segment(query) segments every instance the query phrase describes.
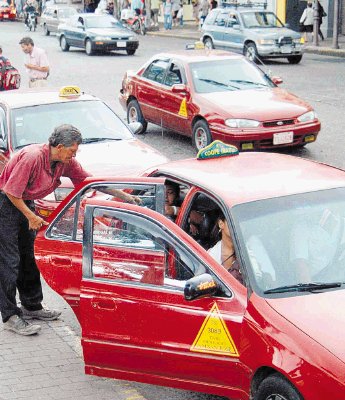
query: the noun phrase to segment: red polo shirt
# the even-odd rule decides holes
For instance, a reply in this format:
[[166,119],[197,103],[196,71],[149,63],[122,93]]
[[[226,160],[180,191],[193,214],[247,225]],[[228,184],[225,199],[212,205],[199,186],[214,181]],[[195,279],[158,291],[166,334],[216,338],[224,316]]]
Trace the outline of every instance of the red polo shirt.
[[0,177],[0,189],[15,197],[25,200],[33,200],[43,198],[54,191],[61,183],[60,176],[69,177],[75,186],[83,181],[86,177],[90,176],[81,166],[76,159],[72,159],[66,164],[57,161],[54,171],[52,171],[49,158],[50,153],[48,144],[35,145],[27,146],[15,154],[8,162]]

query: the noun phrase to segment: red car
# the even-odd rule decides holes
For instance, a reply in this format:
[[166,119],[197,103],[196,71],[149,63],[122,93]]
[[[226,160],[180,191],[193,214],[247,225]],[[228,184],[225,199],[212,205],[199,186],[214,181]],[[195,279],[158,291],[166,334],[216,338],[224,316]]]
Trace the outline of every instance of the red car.
[[15,7],[12,2],[10,6],[7,1],[4,1],[0,0],[0,20],[15,20],[16,18],[16,9]]
[[235,145],[241,150],[268,149],[292,146],[303,146],[316,140],[320,127],[320,123],[312,107],[304,101],[283,89],[276,86],[283,81],[279,78],[270,78],[255,65],[240,55],[214,50],[186,50],[181,52],[157,54],[136,72],[128,71],[123,80],[119,98],[121,105],[127,112],[128,121],[140,121],[143,125],[143,133],[146,129],[148,121],[187,136],[191,136],[194,146],[199,150],[217,139]]
[[[342,306],[345,300],[344,224],[345,218],[345,171],[287,155],[263,153],[241,153],[212,159],[191,159],[168,163],[152,169],[146,177],[90,179],[68,196],[51,217],[49,226],[38,233],[35,244],[35,254],[40,271],[49,285],[69,303],[80,321],[86,374],[143,382],[227,396],[232,399],[278,400],[343,400],[345,393],[345,354],[342,334],[345,328],[345,316]],[[206,250],[212,246],[211,235],[220,211],[224,214],[233,242],[241,276],[239,281],[212,257]],[[180,187],[180,210],[175,223],[164,215],[165,185],[168,179]],[[98,193],[107,188],[127,189],[142,199],[142,206],[130,205]],[[197,236],[192,237],[191,225],[196,222],[193,212],[200,216]],[[209,148],[207,156],[226,153]],[[305,269],[300,265],[303,261],[311,264]],[[314,254],[307,251],[317,244]]]

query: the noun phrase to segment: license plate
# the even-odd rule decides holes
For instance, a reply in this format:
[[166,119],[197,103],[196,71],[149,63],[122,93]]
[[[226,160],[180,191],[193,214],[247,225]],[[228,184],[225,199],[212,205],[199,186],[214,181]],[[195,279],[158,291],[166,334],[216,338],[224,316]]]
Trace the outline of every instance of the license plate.
[[8,14],[5,14],[4,13],[3,18],[8,19],[9,17],[9,15]]
[[126,45],[127,45],[125,41],[118,41],[117,43],[117,47],[126,47]]
[[292,53],[292,48],[289,46],[281,46],[281,53],[288,54],[288,53]]
[[293,132],[291,131],[289,132],[284,132],[273,134],[273,145],[287,144],[293,142]]

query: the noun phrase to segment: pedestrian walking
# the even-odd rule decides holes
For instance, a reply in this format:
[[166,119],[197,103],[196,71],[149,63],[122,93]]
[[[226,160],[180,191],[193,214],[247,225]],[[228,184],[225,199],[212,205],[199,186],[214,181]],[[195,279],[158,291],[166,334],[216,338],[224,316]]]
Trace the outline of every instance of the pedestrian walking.
[[209,0],[203,0],[201,1],[200,10],[200,28],[201,28],[208,14],[210,6]]
[[44,50],[35,46],[32,38],[28,37],[24,37],[19,42],[25,55],[25,59],[24,64],[29,77],[29,88],[42,87],[47,87],[47,79],[50,71],[48,59],[46,54]]
[[322,41],[324,40],[324,36],[322,31],[321,30],[321,26],[323,21],[323,17],[326,17],[327,15],[327,13],[325,12],[323,7],[319,1],[317,1],[318,7],[318,33]]
[[151,0],[151,22],[152,26],[158,27],[158,17],[160,4],[160,0]]
[[304,39],[307,44],[309,38],[309,34],[313,32],[313,27],[314,11],[312,7],[313,6],[312,2],[307,2],[307,6],[304,10],[300,19],[301,29],[302,32],[304,32]]
[[172,20],[173,26],[177,26],[178,25],[178,21],[177,18],[178,12],[180,8],[180,0],[172,0]]
[[183,26],[183,3],[184,2],[180,1],[180,7],[177,14],[177,20],[180,26]]
[[171,30],[172,28],[172,5],[171,0],[167,0],[163,3],[163,7],[164,25],[164,29],[167,30]]
[[193,17],[195,20],[196,25],[199,26],[199,9],[200,5],[199,0],[192,0],[193,12]]

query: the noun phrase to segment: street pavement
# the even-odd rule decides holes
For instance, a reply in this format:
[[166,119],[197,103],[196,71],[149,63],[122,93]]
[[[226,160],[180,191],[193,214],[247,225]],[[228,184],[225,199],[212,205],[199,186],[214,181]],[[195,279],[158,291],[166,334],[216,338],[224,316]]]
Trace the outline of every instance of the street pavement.
[[[147,34],[152,35],[166,37],[170,37],[183,38],[193,40],[199,40],[201,36],[201,33],[195,23],[188,22],[181,26],[173,27],[172,30],[164,30],[162,24],[159,30],[148,31]],[[332,44],[333,38],[326,38],[323,42],[320,39],[319,46],[315,46],[310,43],[304,45],[304,49],[305,53],[310,53],[328,56],[345,57],[345,35],[339,35],[338,38],[339,49],[333,49]]]

